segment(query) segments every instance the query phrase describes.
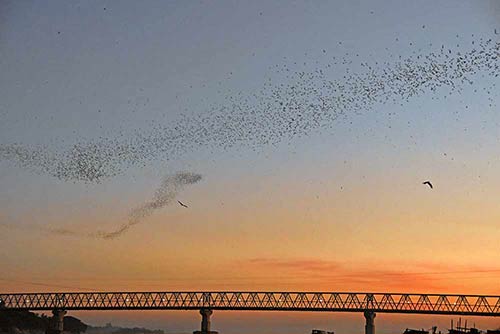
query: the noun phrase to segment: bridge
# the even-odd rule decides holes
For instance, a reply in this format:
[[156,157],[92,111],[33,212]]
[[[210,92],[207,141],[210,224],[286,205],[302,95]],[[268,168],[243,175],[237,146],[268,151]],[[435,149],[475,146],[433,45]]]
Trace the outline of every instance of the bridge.
[[195,292],[184,292],[98,292],[24,293],[0,294],[0,310],[5,311],[25,310],[36,311],[52,311],[53,315],[52,322],[47,331],[48,334],[61,334],[63,327],[63,318],[67,311],[74,310],[199,310],[202,317],[201,330],[193,333],[198,334],[216,334],[210,328],[210,317],[215,310],[276,311],[353,312],[362,312],[366,320],[365,334],[375,334],[374,320],[377,313],[398,313],[452,315],[486,316],[495,317],[500,316],[500,296],[482,295],[432,294],[388,293],[339,292]]

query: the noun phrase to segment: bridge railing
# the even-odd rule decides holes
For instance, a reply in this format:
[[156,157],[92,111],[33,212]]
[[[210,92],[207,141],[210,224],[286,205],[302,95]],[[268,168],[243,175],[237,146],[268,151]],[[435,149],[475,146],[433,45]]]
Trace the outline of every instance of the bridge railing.
[[462,295],[367,293],[303,292],[90,292],[88,293],[37,293],[15,294],[0,294],[0,303],[5,309],[50,310],[59,308],[69,310],[132,309],[195,309],[206,308],[226,310],[274,310],[297,311],[329,311],[356,312],[370,310],[376,312],[407,313],[477,315],[492,316],[500,316],[500,296]]

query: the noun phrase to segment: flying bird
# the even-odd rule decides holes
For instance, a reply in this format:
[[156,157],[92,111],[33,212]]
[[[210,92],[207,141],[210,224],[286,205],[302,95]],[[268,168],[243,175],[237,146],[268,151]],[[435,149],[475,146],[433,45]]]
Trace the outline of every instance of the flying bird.
[[182,202],[178,200],[177,202],[178,202],[182,207],[187,208],[189,207],[183,203]]
[[[220,88],[213,101],[208,101],[208,113],[196,113],[165,124],[159,119],[153,125],[130,132],[126,131],[116,137],[101,137],[90,140],[78,141],[64,149],[58,146],[51,147],[13,143],[0,143],[0,163],[4,160],[15,162],[20,167],[46,173],[63,181],[75,181],[87,183],[97,183],[120,174],[129,168],[142,166],[157,161],[171,161],[199,148],[228,150],[241,145],[257,151],[269,146],[275,147],[283,141],[292,144],[292,138],[311,135],[321,128],[332,128],[340,118],[346,119],[347,130],[353,131],[353,116],[362,111],[371,111],[378,104],[410,102],[417,95],[431,93],[430,99],[438,99],[439,90],[443,89],[443,98],[452,92],[459,93],[463,84],[474,82],[465,78],[486,75],[496,79],[500,74],[498,63],[498,46],[496,40],[479,38],[470,41],[476,45],[463,51],[459,45],[446,47],[442,43],[440,50],[431,47],[431,52],[423,53],[412,44],[413,51],[408,54],[391,54],[388,48],[386,54],[392,58],[401,60],[394,62],[372,61],[362,63],[359,72],[346,74],[330,81],[328,77],[329,68],[347,69],[357,55],[348,52],[343,56],[330,57],[327,63],[320,65],[316,57],[303,59],[316,64],[313,68],[308,65],[292,64],[287,60],[271,65],[269,74],[262,78],[264,85],[254,91],[242,94]],[[133,114],[149,102],[145,88],[139,87],[138,93],[142,96],[128,102]],[[494,80],[488,80],[488,86],[481,87],[490,95],[495,91]],[[500,30],[498,25],[492,27],[497,37]],[[286,74],[287,84],[278,78]],[[335,44],[343,45],[342,40]],[[395,38],[401,42],[404,38]]]
[[432,190],[433,188],[433,186],[431,182],[430,181],[426,181],[421,184],[428,185]]

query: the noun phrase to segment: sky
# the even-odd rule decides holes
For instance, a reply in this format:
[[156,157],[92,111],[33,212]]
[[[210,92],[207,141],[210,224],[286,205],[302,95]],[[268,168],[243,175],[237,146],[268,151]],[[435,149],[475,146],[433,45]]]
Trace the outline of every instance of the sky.
[[[499,66],[500,2],[496,1],[162,1],[4,1],[0,2],[0,255],[1,292],[152,290],[358,291],[498,294],[500,236],[498,199],[500,158]],[[212,326],[223,333],[304,333],[316,326],[357,334],[364,329],[361,314],[318,314],[217,312]],[[138,325],[186,333],[198,328],[199,316],[196,312],[77,312],[88,323]],[[448,326],[448,317],[378,315],[377,330],[392,334],[410,327]],[[477,319],[479,325],[499,327],[498,319]],[[421,183],[430,180],[434,189]]]

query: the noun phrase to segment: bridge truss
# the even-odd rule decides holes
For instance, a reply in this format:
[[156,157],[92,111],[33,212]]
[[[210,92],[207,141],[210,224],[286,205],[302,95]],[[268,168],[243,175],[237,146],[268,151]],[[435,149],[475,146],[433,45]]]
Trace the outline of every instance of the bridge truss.
[[6,310],[29,310],[38,311],[59,309],[72,310],[180,310],[202,309],[223,310],[288,311],[362,312],[433,314],[485,316],[500,316],[500,296],[472,295],[411,294],[401,293],[379,293],[291,292],[89,292],[87,293],[30,293],[0,294],[0,307]]

